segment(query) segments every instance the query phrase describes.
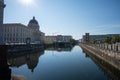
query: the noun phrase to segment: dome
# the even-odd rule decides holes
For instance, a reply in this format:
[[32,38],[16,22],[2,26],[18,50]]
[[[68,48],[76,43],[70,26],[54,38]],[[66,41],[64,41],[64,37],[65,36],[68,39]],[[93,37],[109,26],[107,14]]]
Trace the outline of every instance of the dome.
[[35,18],[34,16],[32,20],[30,20],[29,24],[38,24],[37,20]]
[[40,27],[38,22],[35,18],[34,16],[33,19],[30,20],[28,24],[28,28],[29,27],[32,29],[39,31],[39,29]]

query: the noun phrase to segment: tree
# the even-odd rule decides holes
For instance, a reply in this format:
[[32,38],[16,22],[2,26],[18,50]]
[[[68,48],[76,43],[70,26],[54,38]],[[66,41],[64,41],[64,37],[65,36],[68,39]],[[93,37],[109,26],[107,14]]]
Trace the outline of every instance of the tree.
[[115,35],[113,36],[112,37],[112,43],[120,42],[120,35]]
[[116,43],[116,37],[114,36],[112,36],[112,43]]
[[112,39],[111,37],[106,37],[104,40],[104,42],[110,44]]
[[74,39],[70,39],[70,43],[73,45],[77,44],[78,42],[78,41]]
[[95,44],[96,40],[94,39],[90,39],[90,42],[91,44]]

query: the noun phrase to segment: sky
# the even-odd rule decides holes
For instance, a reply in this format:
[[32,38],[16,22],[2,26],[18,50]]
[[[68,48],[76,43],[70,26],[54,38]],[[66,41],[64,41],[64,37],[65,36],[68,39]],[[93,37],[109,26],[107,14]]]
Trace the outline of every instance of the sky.
[[21,23],[25,25],[28,25],[28,23],[35,15],[36,20],[38,21],[40,26],[40,30],[46,34],[47,35],[71,35],[74,37],[72,38],[78,39],[82,38],[82,34],[83,35],[87,32],[88,32],[92,35],[107,34],[120,34],[120,0],[29,0],[5,0],[6,8],[5,6],[4,15],[4,23]]

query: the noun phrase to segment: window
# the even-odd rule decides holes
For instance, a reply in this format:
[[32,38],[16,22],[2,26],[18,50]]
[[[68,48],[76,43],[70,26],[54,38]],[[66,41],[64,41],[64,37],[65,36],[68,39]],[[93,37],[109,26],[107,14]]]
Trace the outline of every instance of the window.
[[6,37],[6,33],[5,32],[4,37]]
[[9,34],[7,34],[7,37],[9,37]]
[[15,33],[13,33],[13,37],[15,37]]
[[4,29],[5,31],[6,33],[6,28]]
[[9,32],[9,28],[7,28],[7,32]]
[[12,41],[11,36],[10,39],[9,37],[10,41]]
[[18,42],[18,38],[16,38],[16,42]]
[[18,33],[16,33],[16,37],[18,37]]

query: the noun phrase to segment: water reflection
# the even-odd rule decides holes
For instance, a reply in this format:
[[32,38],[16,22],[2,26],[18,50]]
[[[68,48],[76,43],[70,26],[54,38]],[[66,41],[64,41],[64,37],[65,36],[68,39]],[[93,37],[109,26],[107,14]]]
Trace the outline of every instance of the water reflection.
[[7,53],[5,49],[7,47],[0,47],[0,80],[10,80],[11,78],[11,69],[10,69],[8,64],[7,63]]
[[98,64],[99,69],[103,71],[105,73],[103,74],[107,74],[110,78],[111,76],[111,80],[120,80],[120,71],[116,69],[109,64],[102,60],[96,57],[96,56],[85,50],[82,51],[87,55],[87,58],[89,56],[96,64],[97,66]]
[[[20,56],[21,53],[17,53],[13,54],[15,55],[11,54],[12,55],[14,56],[9,56],[8,60],[8,64],[9,63],[11,67],[19,67],[25,64],[27,64],[28,69],[30,69],[32,73],[33,72],[34,72],[35,67],[36,68],[39,61],[39,57],[44,54],[44,49],[43,51],[35,52],[29,52],[23,53],[25,54]],[[9,54],[9,55],[10,55],[10,54]]]
[[71,52],[73,47],[75,46],[65,47],[66,46],[62,47],[57,47],[53,46],[45,49],[47,50],[54,51],[63,52],[61,51],[67,52]]
[[[35,67],[36,68],[39,61],[40,56],[44,54],[44,50],[37,52],[30,52],[16,53],[9,53],[8,60],[9,65],[10,63],[10,67],[18,67],[19,68],[21,66],[26,64],[29,70],[30,68],[31,72],[34,72]],[[68,52],[72,50],[73,47],[51,47],[49,48],[48,48],[45,50],[56,51],[60,52],[64,51],[68,51]]]
[[[116,70],[109,65],[107,64],[103,61],[97,58],[86,51],[84,50],[82,51],[78,46],[73,49],[73,47],[50,47],[45,50],[47,51],[31,52],[13,53],[9,53],[8,58],[4,51],[4,56],[1,52],[0,57],[0,80],[10,80],[11,76],[11,70],[12,68],[12,74],[17,74],[25,76],[29,80],[67,80],[112,80],[118,80],[120,79],[119,74],[120,76],[120,72]],[[54,51],[56,55],[56,56],[60,56],[59,57],[55,57],[51,54],[54,54],[50,51]],[[9,63],[11,69],[10,69],[7,63]],[[107,74],[108,76],[105,75]],[[97,63],[97,67],[96,65]],[[9,79],[6,79],[7,78]]]

